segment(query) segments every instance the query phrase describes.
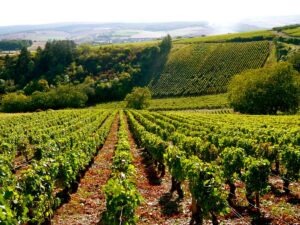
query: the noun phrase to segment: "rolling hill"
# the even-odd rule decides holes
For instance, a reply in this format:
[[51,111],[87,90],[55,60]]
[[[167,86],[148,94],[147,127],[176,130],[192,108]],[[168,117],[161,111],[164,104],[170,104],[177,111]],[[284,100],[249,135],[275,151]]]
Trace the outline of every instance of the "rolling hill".
[[270,52],[270,45],[268,41],[259,41],[257,42],[233,43],[210,43],[188,44],[175,44],[170,53],[167,61],[162,73],[159,78],[151,83],[150,86],[153,92],[154,96],[160,97],[177,96],[199,95],[226,92],[226,87],[231,77],[235,74],[239,73],[243,70],[257,68],[263,66]]

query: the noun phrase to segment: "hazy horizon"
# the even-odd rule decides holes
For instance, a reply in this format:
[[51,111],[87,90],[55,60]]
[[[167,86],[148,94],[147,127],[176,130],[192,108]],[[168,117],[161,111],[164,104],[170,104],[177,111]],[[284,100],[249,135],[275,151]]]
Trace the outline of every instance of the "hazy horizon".
[[74,1],[72,2],[59,0],[45,1],[43,2],[35,0],[20,1],[14,0],[2,2],[2,11],[0,15],[0,26],[29,25],[35,25],[65,23],[136,23],[181,22],[188,22],[205,21],[210,23],[223,24],[230,24],[239,22],[245,20],[254,20],[266,17],[283,17],[299,15],[300,1],[290,0],[286,0],[283,5],[282,2],[277,0],[273,1],[269,0],[261,1],[255,0],[244,2],[236,0],[218,1],[219,0],[202,1],[192,0],[165,2],[157,0],[147,1],[130,0],[124,1],[117,0],[103,1],[96,0]]

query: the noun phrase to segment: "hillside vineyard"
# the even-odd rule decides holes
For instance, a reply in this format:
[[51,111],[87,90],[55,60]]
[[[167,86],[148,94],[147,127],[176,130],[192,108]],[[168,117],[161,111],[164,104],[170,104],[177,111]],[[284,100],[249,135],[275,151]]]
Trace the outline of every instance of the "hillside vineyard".
[[256,42],[234,43],[202,43],[180,44],[174,44],[162,73],[159,78],[151,83],[150,84],[154,96],[162,97],[167,96],[180,96],[199,95],[226,92],[228,82],[232,76],[248,69],[253,69],[262,67],[265,63],[269,55],[270,49],[270,45],[268,41],[258,41]]

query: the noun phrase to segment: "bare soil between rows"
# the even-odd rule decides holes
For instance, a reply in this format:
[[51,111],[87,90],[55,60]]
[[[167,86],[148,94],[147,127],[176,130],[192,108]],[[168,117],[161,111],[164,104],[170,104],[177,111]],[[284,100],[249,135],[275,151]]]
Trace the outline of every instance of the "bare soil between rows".
[[94,163],[92,165],[87,171],[83,177],[80,181],[77,191],[71,195],[69,202],[61,206],[55,213],[51,221],[51,224],[56,225],[95,225],[99,223],[101,215],[105,210],[106,206],[105,197],[103,190],[103,186],[107,183],[111,173],[111,164],[114,151],[118,139],[117,137],[119,122],[119,117],[117,116],[114,121],[111,128],[107,138],[103,146],[100,150],[98,154],[94,159]]
[[[167,170],[165,175],[161,180],[158,176],[150,158],[147,154],[145,149],[138,147],[130,130],[127,122],[127,127],[131,149],[134,159],[134,165],[137,171],[137,179],[136,183],[137,187],[144,199],[143,204],[138,208],[136,213],[139,219],[137,225],[189,225],[191,216],[191,196],[190,196],[187,183],[183,183],[182,187],[185,194],[184,199],[179,200],[176,193],[170,194],[171,182],[171,177]],[[274,193],[270,192],[261,197],[261,201],[266,203],[267,202],[272,205],[263,205],[262,208],[263,217],[257,218],[257,214],[256,210],[249,206],[243,193],[239,193],[239,191],[243,192],[245,186],[239,182],[237,185],[238,189],[237,192],[238,200],[233,207],[230,207],[230,213],[224,216],[218,216],[219,223],[225,225],[248,225],[252,224],[259,225],[264,225],[268,224],[273,225],[300,225],[300,210],[299,202],[290,205],[295,211],[292,213],[283,208],[281,211],[281,207],[284,207],[289,198],[288,196],[274,196]],[[206,218],[203,224],[207,225],[212,223],[210,218]],[[276,184],[276,189],[280,189],[280,185]],[[275,213],[278,209],[281,213]],[[297,193],[298,197],[299,200],[299,193]]]

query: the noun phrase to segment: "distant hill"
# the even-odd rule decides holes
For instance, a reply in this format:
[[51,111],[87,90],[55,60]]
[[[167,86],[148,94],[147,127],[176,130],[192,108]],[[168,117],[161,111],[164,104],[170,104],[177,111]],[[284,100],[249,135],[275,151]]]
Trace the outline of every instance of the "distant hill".
[[180,22],[158,23],[73,23],[50,24],[42,25],[34,25],[8,26],[0,27],[0,40],[7,39],[18,39],[31,40],[35,42],[44,42],[55,39],[58,40],[73,40],[77,43],[117,43],[142,41],[160,38],[169,34],[173,37],[192,37],[204,35],[222,34],[267,29],[277,26],[281,26],[294,23],[300,22],[300,16],[288,16],[290,17],[264,18],[258,18],[255,20],[245,20],[232,24],[224,24],[210,23],[206,21],[194,22]]
[[[13,54],[8,58],[4,52],[0,58],[0,90],[2,94],[15,91],[23,91],[27,95],[33,95],[28,99],[38,100],[37,106],[30,102],[29,106],[48,108],[49,106],[40,105],[39,98],[51,99],[45,102],[51,106],[52,99],[62,92],[86,99],[88,105],[103,101],[118,100],[123,99],[135,86],[149,86],[155,98],[179,96],[194,96],[221,93],[227,92],[227,85],[233,76],[246,70],[258,68],[282,60],[287,60],[291,55],[300,50],[300,38],[288,34],[287,30],[298,29],[298,26],[290,25],[279,29],[261,30],[246,32],[206,36],[171,39],[168,35],[161,40],[133,43],[126,43],[99,45],[77,45],[71,40],[49,41],[47,47],[36,52],[30,52],[23,48],[20,54]],[[76,30],[71,24],[67,29],[66,25],[62,30]],[[179,28],[178,24],[167,24],[171,28]],[[148,29],[159,29],[149,25]],[[184,24],[180,24],[181,28],[176,30],[184,29]]]
[[232,76],[245,70],[262,67],[268,58],[270,51],[270,43],[267,41],[253,41],[255,42],[235,43],[203,43],[181,44],[174,44],[167,61],[161,74],[158,79],[153,81],[150,85],[154,96],[159,97],[182,96],[198,95],[218,93],[222,93],[227,91],[227,85]]

